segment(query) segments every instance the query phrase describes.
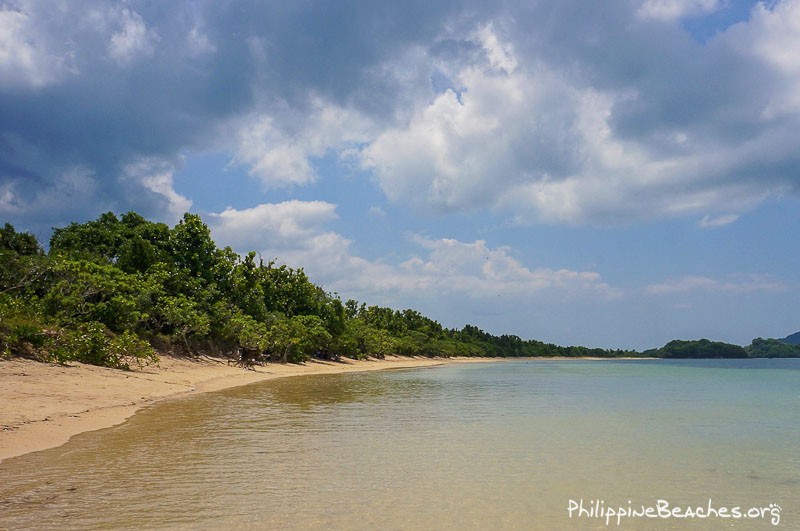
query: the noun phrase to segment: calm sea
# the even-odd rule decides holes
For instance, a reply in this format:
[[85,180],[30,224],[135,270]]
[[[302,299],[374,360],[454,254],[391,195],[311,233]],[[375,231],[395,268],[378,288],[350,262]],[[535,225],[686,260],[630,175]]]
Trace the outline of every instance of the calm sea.
[[428,369],[290,378],[154,405],[117,427],[78,436],[59,448],[8,460],[0,464],[0,529],[483,529],[800,529],[800,360],[608,361],[536,361],[460,364]]

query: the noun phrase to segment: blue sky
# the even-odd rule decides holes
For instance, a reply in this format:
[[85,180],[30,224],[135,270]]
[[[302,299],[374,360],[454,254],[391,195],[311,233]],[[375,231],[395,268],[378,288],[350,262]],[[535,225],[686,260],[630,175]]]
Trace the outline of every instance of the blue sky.
[[800,329],[797,233],[800,229],[800,0],[769,1],[701,0],[516,1],[300,2],[236,1],[11,1],[0,2],[0,218],[47,241],[52,227],[131,210],[173,225],[186,210],[201,214],[219,244],[305,269],[314,281],[344,298],[399,308],[413,307],[452,328],[471,323],[487,330],[563,344],[645,349],[676,339],[707,338],[745,344],[755,337],[782,337]]

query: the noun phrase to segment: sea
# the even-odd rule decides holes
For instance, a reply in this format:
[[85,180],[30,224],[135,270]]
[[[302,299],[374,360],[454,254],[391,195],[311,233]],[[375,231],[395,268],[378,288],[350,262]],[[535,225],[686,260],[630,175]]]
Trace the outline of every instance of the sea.
[[118,426],[77,436],[61,447],[0,462],[0,529],[438,530],[729,529],[800,529],[800,360],[748,359],[744,360],[531,360],[454,364],[431,368],[286,378],[155,404]]

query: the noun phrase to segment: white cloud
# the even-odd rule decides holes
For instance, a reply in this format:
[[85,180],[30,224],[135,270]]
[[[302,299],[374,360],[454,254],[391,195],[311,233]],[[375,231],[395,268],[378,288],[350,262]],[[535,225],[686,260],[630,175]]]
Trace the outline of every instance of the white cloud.
[[752,51],[780,69],[784,72],[797,76],[800,68],[800,57],[797,51],[797,45],[800,40],[800,3],[796,0],[786,0],[774,3],[770,9],[763,1],[755,5],[751,14],[751,18],[747,24],[734,29],[736,36],[740,39],[745,36],[745,41],[739,40],[738,45],[743,46],[750,46]]
[[678,293],[716,292],[734,294],[735,295],[754,292],[778,292],[787,290],[787,286],[783,283],[774,279],[767,275],[734,275],[725,280],[715,279],[702,276],[687,276],[646,287],[645,291],[650,294],[657,295],[664,295]]
[[48,46],[49,36],[37,28],[35,19],[25,11],[6,6],[0,6],[0,86],[24,86],[39,88],[55,82],[66,72],[74,72],[68,51],[63,48],[57,52],[51,51]]
[[266,259],[274,259],[294,267],[302,266],[314,281],[345,296],[386,305],[394,300],[407,300],[422,293],[427,297],[452,297],[462,300],[480,301],[493,300],[499,296],[525,301],[538,294],[555,292],[565,296],[585,296],[604,299],[619,297],[620,292],[606,284],[598,273],[542,268],[531,269],[512,256],[513,250],[507,247],[491,248],[482,239],[469,244],[451,238],[431,239],[415,236],[411,240],[421,252],[394,265],[381,260],[369,261],[351,253],[352,241],[325,227],[336,218],[335,205],[321,201],[306,202],[294,200],[275,204],[262,204],[253,208],[241,210],[229,208],[208,218],[215,239],[220,246],[229,245],[241,253],[256,249]]
[[268,116],[258,118],[252,123],[240,130],[236,156],[233,163],[249,165],[249,174],[256,176],[267,186],[280,186],[308,184],[316,179],[316,175],[308,160],[309,152],[295,140],[288,137],[281,131],[273,125],[273,119]]
[[489,23],[478,30],[477,35],[482,47],[485,52],[490,64],[491,68],[498,71],[503,71],[508,74],[513,73],[518,64],[512,47],[509,43],[500,41],[494,31],[493,25]]
[[355,292],[396,289],[394,269],[379,263],[371,263],[350,253],[351,241],[339,234],[327,229],[328,224],[337,219],[336,206],[328,202],[291,200],[286,202],[261,204],[249,209],[226,208],[223,212],[209,215],[208,222],[216,242],[221,246],[230,246],[240,253],[258,251],[265,260],[275,260],[293,267],[303,267],[315,282],[322,284],[328,291],[342,288],[355,296]]
[[760,1],[752,10],[750,20],[746,23],[739,24],[730,29],[720,40],[727,46],[736,51],[744,57],[754,58],[761,64],[770,67],[774,78],[765,78],[763,81],[768,89],[769,100],[761,115],[761,119],[768,120],[789,116],[796,118],[800,108],[800,29],[800,0],[784,0],[767,5]]
[[335,205],[322,201],[312,201],[308,202],[293,200],[275,204],[261,204],[255,207],[241,210],[230,207],[220,213],[210,214],[209,223],[219,244],[231,246],[242,253],[254,250],[273,252],[282,251],[303,245],[308,241],[321,234],[323,226],[336,218]]
[[154,53],[156,43],[159,39],[158,34],[153,30],[148,28],[141,16],[137,13],[129,9],[122,9],[118,15],[119,30],[111,36],[108,46],[109,56],[119,63],[124,65],[132,62],[141,57],[148,57]]
[[11,215],[20,213],[24,211],[23,207],[19,202],[19,198],[15,192],[12,183],[7,183],[0,185],[0,213],[7,215]]
[[488,208],[512,212],[518,221],[578,222],[622,207],[627,210],[650,209],[651,205],[640,207],[625,196],[658,180],[663,172],[638,145],[615,138],[608,123],[613,107],[631,97],[627,94],[616,95],[571,86],[563,76],[543,65],[536,65],[532,70],[517,68],[513,50],[500,44],[488,25],[481,30],[481,43],[487,55],[485,64],[472,64],[458,72],[455,83],[465,89],[460,95],[450,89],[436,97],[410,120],[407,126],[385,131],[362,152],[364,166],[374,172],[382,189],[390,200],[445,210]]
[[135,194],[137,189],[141,192],[141,187],[148,191],[160,196],[159,200],[163,205],[158,210],[157,215],[159,219],[163,219],[175,224],[186,212],[190,211],[193,204],[192,200],[178,193],[174,188],[173,178],[174,168],[168,163],[155,158],[143,158],[125,166],[122,170],[121,181],[127,185]]
[[619,296],[619,292],[603,282],[601,276],[594,272],[580,272],[563,269],[559,270],[544,268],[529,269],[512,256],[513,250],[507,247],[490,248],[483,239],[468,243],[446,238],[434,240],[415,236],[414,241],[428,253],[425,257],[416,256],[399,265],[399,269],[410,276],[425,280],[425,285],[436,286],[440,293],[447,292],[464,295],[470,298],[482,299],[500,296],[515,298],[528,298],[548,289],[571,294],[588,293],[605,298]]
[[302,115],[291,113],[287,116],[276,116],[256,112],[237,125],[235,153],[233,163],[248,166],[250,174],[258,178],[268,187],[276,187],[309,184],[318,178],[311,159],[325,155],[328,150],[335,150],[344,158],[353,153],[353,148],[368,139],[374,126],[371,121],[360,113],[328,102],[318,97],[312,97],[309,109]]
[[637,11],[637,15],[643,18],[653,19],[665,21],[671,21],[688,16],[694,16],[712,12],[720,8],[721,4],[720,0],[645,0]]
[[[490,209],[524,225],[533,222],[615,224],[636,220],[712,213],[705,223],[729,221],[767,198],[791,191],[790,176],[774,162],[794,157],[798,122],[796,113],[787,121],[765,125],[757,99],[714,111],[707,124],[700,119],[673,125],[650,88],[634,85],[600,89],[560,70],[560,66],[517,56],[512,46],[503,43],[489,24],[470,37],[482,52],[453,63],[462,65],[448,74],[454,87],[434,96],[405,122],[384,131],[362,150],[362,161],[391,201],[439,211]],[[726,36],[705,49],[697,45],[698,61],[736,61],[742,52],[729,43]],[[661,3],[646,5],[688,13],[715,9],[716,2]],[[658,84],[659,98],[679,98],[682,79],[653,80],[649,82],[676,84],[677,89]],[[797,100],[800,112],[800,73],[797,85],[789,84],[779,108],[788,113],[787,101]],[[791,49],[800,39],[787,28],[781,49]],[[631,134],[622,127],[628,114],[641,116],[632,127],[642,129]],[[735,82],[746,86],[750,81],[731,70]],[[799,2],[788,2],[775,12],[796,12],[788,7]],[[669,59],[692,64],[692,58],[675,56]],[[748,31],[764,36],[756,21]],[[647,124],[655,114],[663,123]],[[734,139],[725,138],[733,131],[740,135]],[[737,86],[727,86],[724,90],[744,90]],[[679,49],[663,53],[686,53]]]
[[515,69],[516,60],[510,49],[499,44],[488,26],[480,30],[485,53],[481,63],[464,68],[452,82],[466,89],[459,94],[450,89],[437,96],[414,116],[406,126],[384,131],[362,153],[364,166],[374,172],[382,189],[390,200],[443,209],[465,209],[490,206],[510,187],[521,182],[563,178],[571,162],[565,152],[576,148],[574,104],[579,94],[543,69],[530,76]]
[[714,217],[706,215],[702,219],[698,224],[701,228],[714,228],[723,226],[728,225],[738,220],[740,216],[733,214],[727,214]]
[[171,171],[147,176],[142,179],[142,182],[147,189],[163,196],[168,200],[168,211],[173,219],[177,219],[190,210],[193,203],[191,199],[181,195],[174,190],[173,183],[173,175]]
[[[60,175],[81,164],[100,180],[103,199],[114,205],[135,204],[118,185],[125,166],[143,156],[177,159],[183,153],[230,151],[233,164],[240,164],[268,188],[306,185],[332,176],[317,174],[333,156],[363,165],[391,202],[442,212],[488,211],[517,223],[616,224],[663,217],[692,217],[705,227],[722,225],[772,196],[796,193],[800,118],[800,0],[759,3],[748,18],[700,44],[688,37],[680,18],[706,14],[731,4],[714,0],[610,0],[599,6],[573,2],[484,5],[466,14],[458,5],[431,3],[425,24],[381,26],[387,4],[376,2],[357,13],[361,26],[350,19],[316,39],[307,39],[293,32],[285,11],[274,11],[275,19],[255,17],[270,10],[250,3],[233,9],[229,4],[169,2],[159,9],[135,12],[131,4],[90,0],[79,10],[66,0],[45,3],[19,0],[0,6],[0,87],[9,88],[8,114],[1,142],[24,145],[9,155],[7,167],[37,175],[45,187],[56,188]],[[312,3],[292,11],[296,24],[318,23],[318,6]],[[164,178],[149,185],[175,206],[182,202]],[[80,69],[63,90],[25,92],[25,88],[51,86]],[[14,201],[32,203],[33,186],[15,187]],[[127,72],[117,67],[135,64],[146,67]],[[371,33],[375,27],[386,28],[387,35]],[[210,53],[214,60],[191,60]]]

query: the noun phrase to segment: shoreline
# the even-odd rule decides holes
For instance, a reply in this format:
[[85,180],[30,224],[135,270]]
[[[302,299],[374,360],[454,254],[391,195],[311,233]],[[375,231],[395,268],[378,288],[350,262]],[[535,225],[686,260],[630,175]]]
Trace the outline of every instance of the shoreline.
[[378,359],[358,360],[344,359],[340,362],[315,360],[300,364],[269,364],[248,369],[229,365],[225,359],[204,356],[194,359],[162,355],[158,365],[127,371],[77,363],[63,366],[22,359],[0,360],[0,401],[4,406],[0,411],[0,462],[15,457],[60,446],[76,435],[121,424],[141,409],[164,400],[216,391],[284,377],[440,366],[449,362],[494,361],[486,360],[410,358],[390,356],[383,360]]
[[542,360],[561,360],[565,358],[423,358],[388,356],[384,359],[353,360],[345,357],[339,362],[312,360],[302,364],[268,364],[248,369],[229,365],[226,359],[204,356],[189,358],[162,355],[159,364],[129,371],[76,363],[63,366],[16,358],[0,360],[0,403],[5,405],[0,411],[0,462],[15,457],[60,446],[76,435],[121,424],[141,409],[164,400],[216,391],[284,377],[431,367],[452,363],[479,363],[503,361]]

